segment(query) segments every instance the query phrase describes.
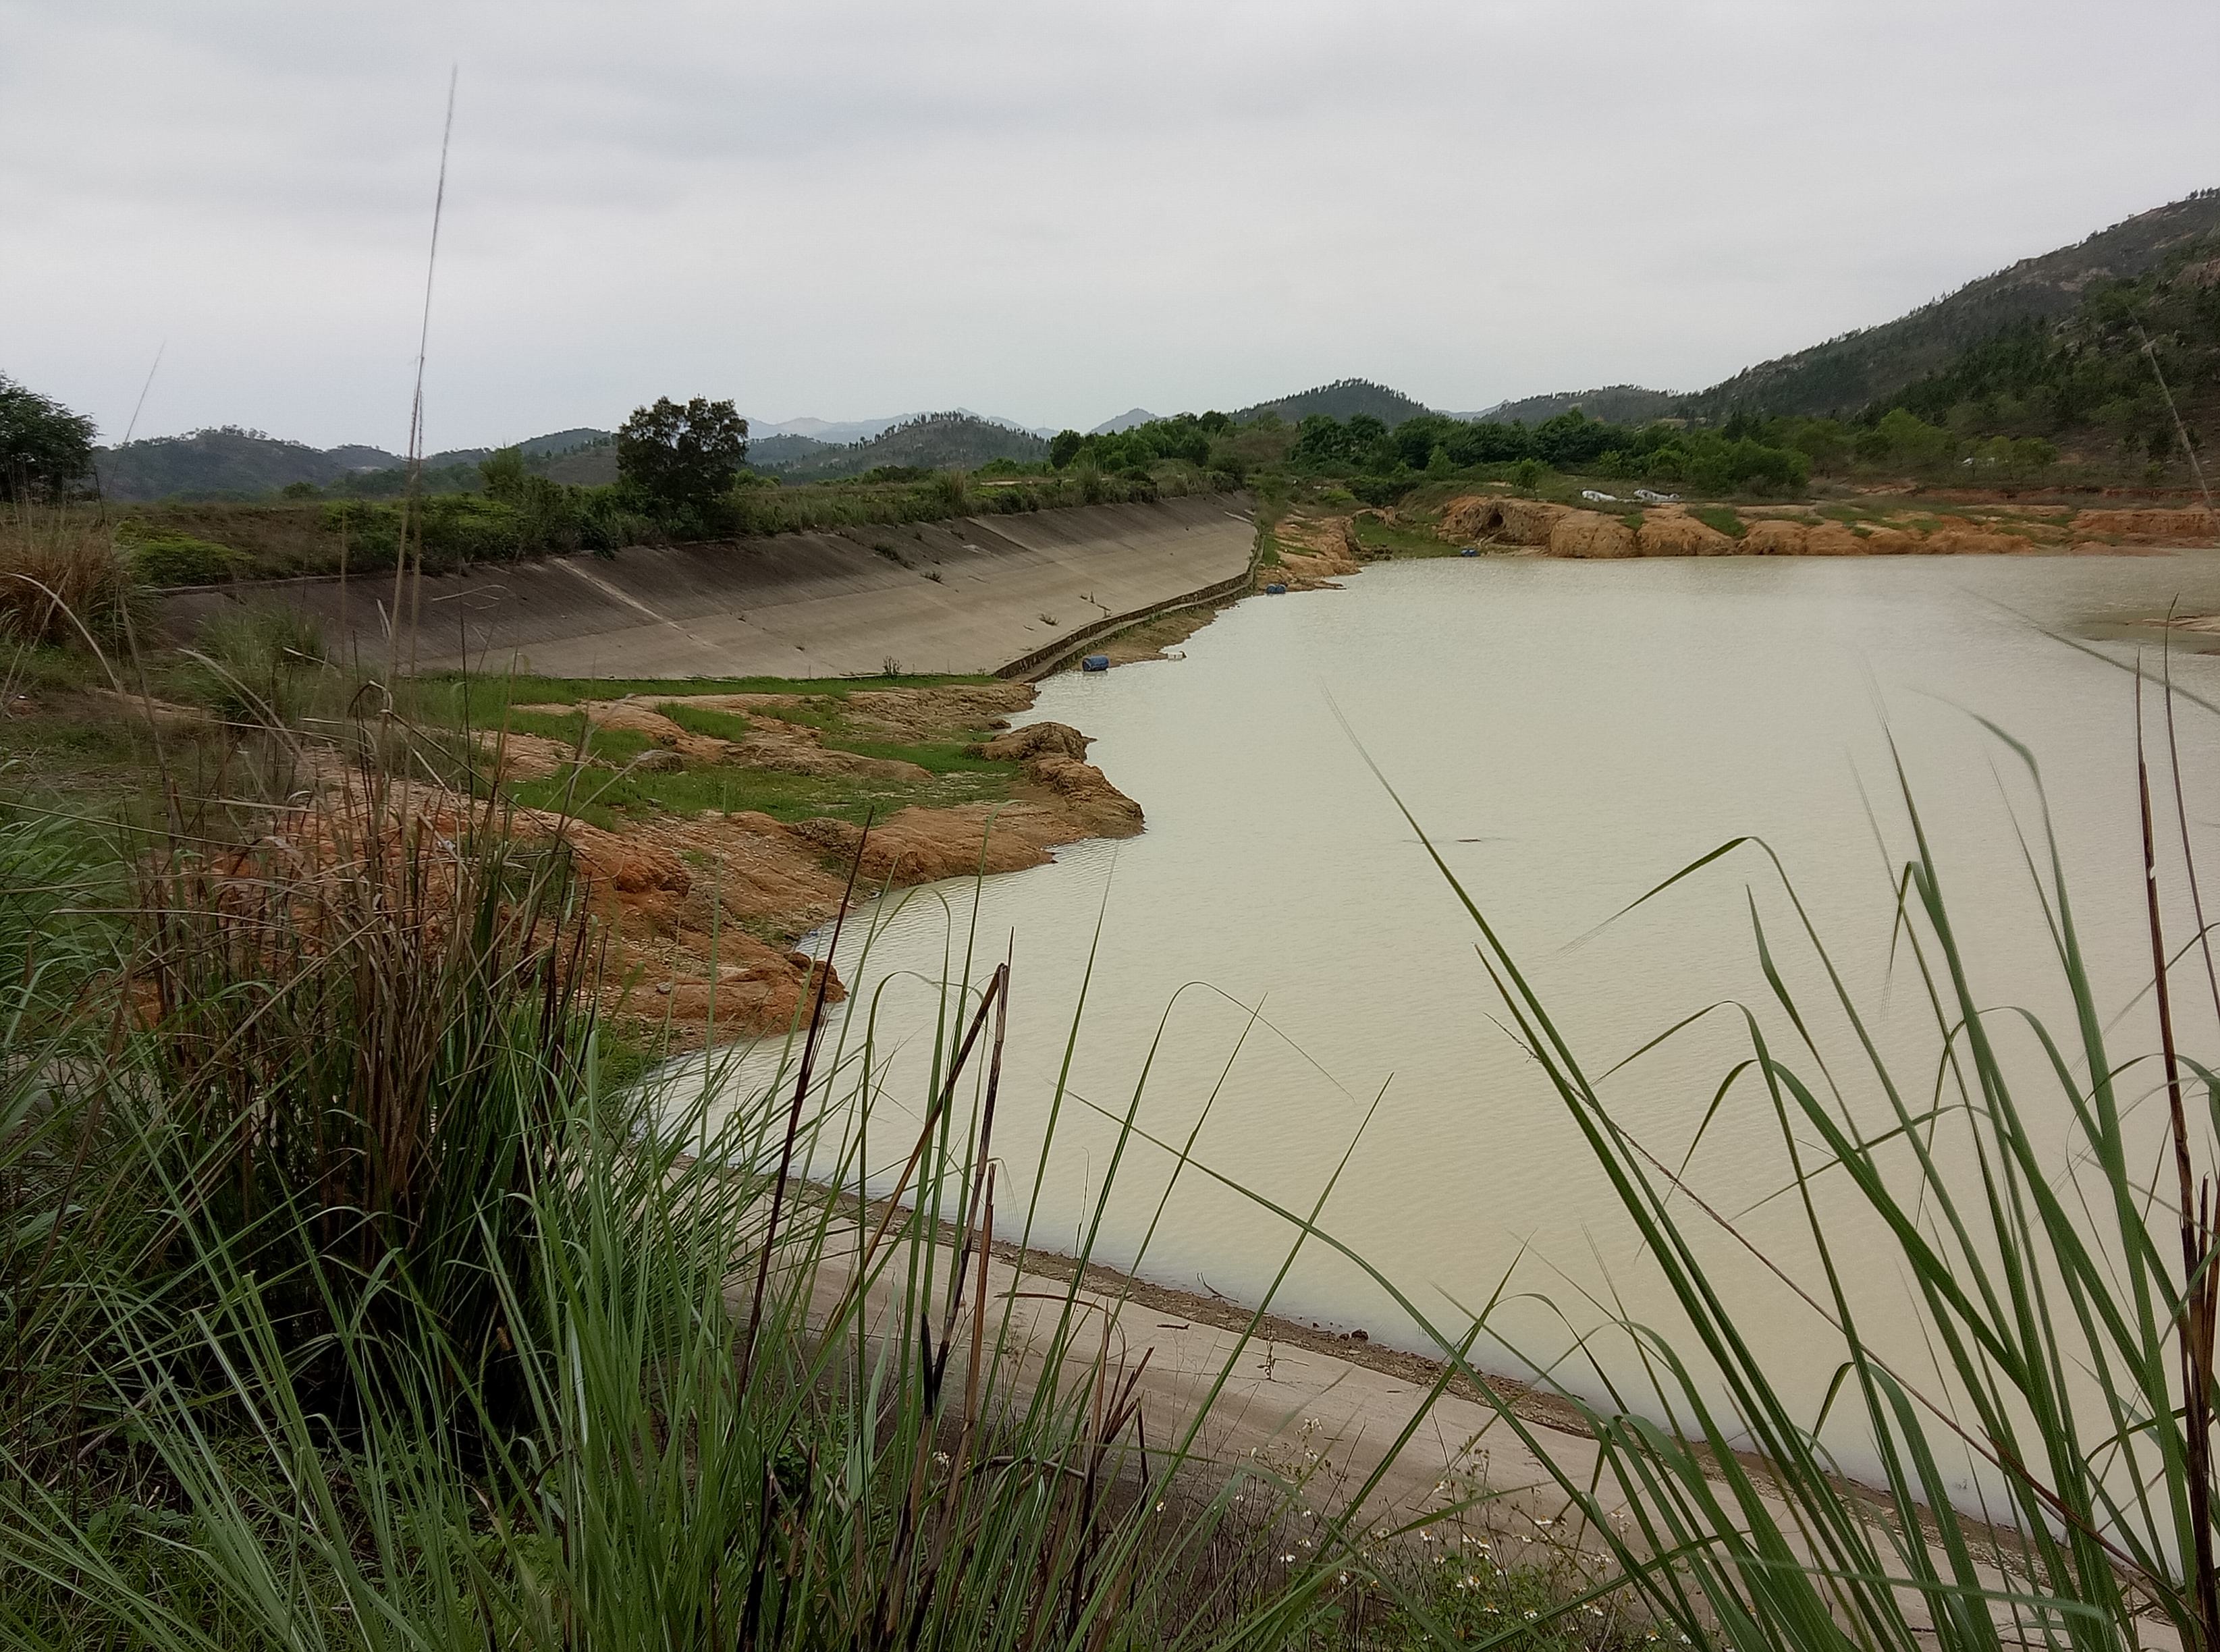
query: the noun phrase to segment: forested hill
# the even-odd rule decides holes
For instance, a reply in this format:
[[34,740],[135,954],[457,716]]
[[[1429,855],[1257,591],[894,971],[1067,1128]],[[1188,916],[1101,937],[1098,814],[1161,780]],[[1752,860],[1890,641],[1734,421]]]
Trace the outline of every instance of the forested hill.
[[1431,411],[1423,404],[1385,385],[1354,377],[1239,410],[1232,415],[1237,423],[1247,423],[1269,412],[1293,424],[1313,414],[1344,421],[1360,415],[1375,417],[1391,427]]
[[253,497],[302,483],[319,488],[355,473],[397,465],[402,459],[380,449],[357,446],[325,451],[236,427],[222,427],[172,437],[142,439],[95,453],[95,466],[101,490],[110,500],[140,501],[180,496]]
[[953,412],[919,415],[866,440],[846,446],[812,445],[822,451],[801,453],[784,464],[765,463],[759,450],[751,450],[751,457],[759,466],[795,480],[818,480],[857,476],[883,467],[970,470],[999,458],[1027,463],[1046,457],[1047,443],[1032,433],[968,414]]
[[[136,502],[168,498],[253,499],[293,486],[377,495],[401,490],[407,462],[403,457],[373,446],[353,444],[324,450],[237,427],[221,427],[95,450],[95,468],[101,492],[111,501]],[[521,444],[529,468],[559,480],[583,483],[614,480],[613,436],[608,432],[583,427],[534,437]],[[474,482],[477,464],[494,450],[467,447],[427,455],[423,465],[427,478],[465,471]]]
[[1591,418],[1612,423],[1637,426],[1669,414],[1684,397],[1674,392],[1656,390],[1633,384],[1619,384],[1574,392],[1561,392],[1506,402],[1472,416],[1476,419],[1535,425],[1577,408]]
[[2207,190],[2112,226],[2073,246],[2016,263],[1898,319],[1753,366],[1682,402],[1680,411],[1698,419],[1719,420],[1738,412],[1813,416],[1850,415],[1893,397],[1917,380],[1945,369],[1958,352],[2014,327],[2057,321],[2071,314],[2091,284],[2107,278],[2132,279],[2151,273],[2183,244],[2220,230],[2220,190]]
[[2031,319],[2010,326],[1955,353],[1942,366],[1868,408],[1868,415],[1899,419],[1905,411],[1960,437],[2040,435],[2085,463],[2172,463],[2180,456],[2176,411],[2203,449],[2220,442],[2220,232],[2174,245],[2159,267],[2133,279],[2093,279],[2062,320]]

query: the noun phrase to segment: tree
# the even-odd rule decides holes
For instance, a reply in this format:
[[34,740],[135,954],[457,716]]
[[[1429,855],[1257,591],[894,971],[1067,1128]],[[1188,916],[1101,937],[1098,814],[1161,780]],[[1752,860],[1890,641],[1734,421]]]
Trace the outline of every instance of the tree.
[[1065,468],[1078,453],[1085,439],[1074,429],[1067,428],[1059,432],[1051,441],[1048,452],[1049,461],[1052,467],[1060,471]]
[[708,507],[733,487],[747,448],[747,422],[737,415],[733,402],[695,397],[682,406],[664,396],[649,407],[637,408],[616,433],[619,477],[637,488],[656,503],[675,509]]
[[1949,431],[1930,425],[1904,408],[1894,408],[1882,416],[1874,427],[1885,443],[1889,458],[1914,467],[1940,465],[1950,458],[1956,441]]
[[487,495],[497,500],[512,503],[524,493],[527,473],[521,446],[510,446],[497,449],[479,463],[478,468]]
[[52,501],[63,498],[91,473],[94,427],[90,419],[72,412],[55,400],[28,389],[0,374],[0,498]]
[[2055,465],[2059,458],[2059,449],[2055,444],[2039,436],[2028,436],[2017,439],[2012,446],[2012,461],[2014,468],[2024,474],[2037,475]]

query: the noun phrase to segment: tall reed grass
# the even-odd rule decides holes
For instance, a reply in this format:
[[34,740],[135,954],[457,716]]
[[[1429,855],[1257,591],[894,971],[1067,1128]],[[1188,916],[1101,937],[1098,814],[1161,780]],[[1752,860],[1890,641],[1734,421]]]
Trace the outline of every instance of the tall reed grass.
[[[2138,741],[2142,845],[2154,973],[2132,1021],[2151,1045],[2123,1055],[2083,951],[2067,877],[2045,807],[2021,845],[2072,1019],[2064,1028],[1983,996],[1914,796],[1901,793],[1909,849],[1899,865],[1898,935],[1931,1015],[1930,1064],[1917,1071],[1894,1065],[1771,849],[1736,839],[1668,879],[1661,890],[1732,856],[1751,857],[1786,889],[1798,921],[1790,934],[1769,932],[1752,903],[1753,943],[1777,1014],[1721,1005],[1748,1032],[1749,1048],[1708,1100],[1705,1126],[1771,1131],[1785,1156],[1817,1272],[1781,1277],[1810,1311],[1803,1325],[1761,1325],[1722,1279],[1719,1246],[1759,1248],[1733,1219],[1703,1202],[1668,1156],[1628,1131],[1486,913],[1427,842],[1436,864],[1475,924],[1481,962],[1519,1038],[1575,1122],[1686,1325],[1679,1334],[1621,1319],[1628,1358],[1590,1366],[1608,1406],[1559,1386],[1602,1448],[1595,1475],[1555,1469],[1560,1487],[1663,1622],[1687,1638],[1751,1649],[2220,1646],[2212,1543],[2216,1214],[2212,1169],[2220,1143],[2220,1070],[2181,1049],[2171,977],[2185,971],[2220,1024],[2220,1002],[2175,744],[2171,691],[2164,708],[2173,794],[2155,800]],[[1845,1188],[1905,1280],[1926,1368],[1909,1369],[1853,1308],[1855,1275],[1874,1265],[1828,1196]],[[1782,1337],[1824,1338],[1838,1362],[1824,1403],[1800,1406],[1774,1371]],[[1791,988],[1790,948],[1815,962],[1830,988],[1818,1002]],[[2179,835],[2186,881],[2162,891],[2156,844]],[[1880,1465],[1878,1484],[1854,1484],[1836,1449]],[[2028,748],[1992,729],[2035,787],[2042,779]],[[1548,1463],[1553,1453],[1506,1405],[1501,1415]],[[1830,1028],[1859,1053],[1851,1069],[1828,1060]],[[2162,1127],[2136,1128],[2138,1107],[2163,1106]],[[1445,1358],[1462,1364],[1457,1338],[1436,1331]]]
[[17,501],[0,514],[0,644],[24,647],[77,641],[81,628],[104,640],[117,637],[127,626],[136,597],[133,572],[109,523],[79,512]]
[[1050,1348],[1008,1348],[1010,1300],[984,1294],[996,1213],[992,1135],[1007,972],[951,996],[968,1030],[944,1052],[897,1206],[868,1206],[799,1179],[806,1162],[853,1186],[870,1113],[829,1106],[814,1075],[825,1004],[792,1030],[793,1082],[724,1109],[633,1071],[603,1027],[596,931],[561,838],[521,841],[496,803],[365,764],[346,785],[271,815],[246,843],[161,828],[131,841],[129,896],[73,870],[66,833],[19,820],[0,826],[0,1011],[10,1018],[0,1129],[0,1626],[25,1646],[1081,1646],[1288,1641],[1317,1611],[1318,1576],[1250,1568],[1269,1518],[1214,1494],[1222,1477],[1139,1434],[1132,1365],[1076,1312]]

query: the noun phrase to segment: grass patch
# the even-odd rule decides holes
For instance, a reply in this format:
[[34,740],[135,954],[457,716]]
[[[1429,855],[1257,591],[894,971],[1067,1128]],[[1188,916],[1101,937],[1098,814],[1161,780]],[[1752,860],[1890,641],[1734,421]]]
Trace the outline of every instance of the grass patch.
[[419,716],[457,726],[466,718],[473,727],[490,726],[509,705],[555,704],[633,697],[652,701],[695,695],[741,694],[791,695],[839,699],[854,692],[961,684],[989,684],[1002,680],[985,675],[876,675],[864,677],[789,679],[766,676],[627,679],[427,673],[417,679],[410,692]]
[[[621,765],[652,748],[652,743],[636,731],[611,729],[590,725],[583,713],[555,713],[510,710],[506,713],[506,726],[510,732],[557,739],[595,761]],[[498,726],[490,719],[487,726]]]
[[1352,527],[1360,545],[1366,549],[1395,557],[1419,558],[1455,555],[1457,548],[1449,545],[1431,531],[1389,523],[1375,517],[1362,514],[1352,518]]
[[[854,734],[835,708],[802,701],[777,707],[766,715],[815,730],[826,750],[915,764],[931,776],[927,780],[801,775],[727,764],[690,766],[679,772],[646,772],[626,765],[653,745],[638,732],[589,726],[584,713],[511,711],[508,726],[518,732],[556,738],[575,747],[582,739],[593,764],[508,785],[507,795],[521,807],[571,810],[607,830],[658,814],[757,811],[789,823],[823,815],[860,823],[868,813],[911,806],[938,807],[1007,798],[1020,765],[970,755],[967,748],[987,736],[985,731],[958,731],[944,739],[917,741],[874,739]],[[735,714],[664,700],[655,709],[693,732],[737,742],[749,733],[750,720]]]
[[[1018,771],[1016,764],[969,755],[967,749],[977,740],[957,739],[911,743],[882,742],[862,739],[846,739],[826,745],[863,756],[913,763],[936,776],[962,775],[1012,776]],[[977,738],[988,738],[982,730]]]
[[1738,514],[1730,508],[1722,505],[1709,504],[1687,506],[1687,514],[1695,520],[1730,538],[1740,539],[1747,531],[1747,526]]
[[565,768],[542,779],[521,779],[505,789],[521,807],[564,810],[608,832],[656,814],[696,815],[708,809],[731,816],[749,809],[785,822],[829,817],[860,826],[873,803],[884,816],[889,804],[900,807],[927,800],[928,786],[825,775],[783,775],[769,770],[767,769],[687,769],[673,775],[645,775],[638,770]]
[[689,732],[737,742],[745,739],[751,725],[745,714],[693,705],[679,700],[658,703],[654,709]]

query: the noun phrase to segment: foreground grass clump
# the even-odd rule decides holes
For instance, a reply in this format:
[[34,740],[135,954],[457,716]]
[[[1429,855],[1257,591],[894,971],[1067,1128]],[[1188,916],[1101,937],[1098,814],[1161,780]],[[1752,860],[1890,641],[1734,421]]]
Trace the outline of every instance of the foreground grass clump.
[[84,514],[17,502],[0,511],[0,641],[11,648],[76,642],[87,634],[107,641],[124,631],[136,602],[136,584],[130,559],[109,526]]
[[[1898,938],[1933,1015],[1934,1050],[1924,1070],[1895,1069],[1791,887],[1792,932],[1771,934],[1749,907],[1770,1005],[1713,1007],[1747,1030],[1749,1047],[1710,1097],[1693,1139],[1666,1156],[1625,1130],[1487,918],[1438,856],[1436,863],[1475,923],[1481,957],[1515,1031],[1578,1125],[1687,1325],[1682,1337],[1618,1319],[1624,1358],[1590,1353],[1610,1406],[1558,1386],[1602,1448],[1600,1472],[1578,1478],[1540,1455],[1662,1625],[1744,1648],[2220,1645],[2220,1574],[2215,1570],[2215,1339],[2220,1319],[2220,1069],[2188,1054],[2182,1029],[2220,1024],[2220,999],[2192,869],[2176,888],[2161,880],[2156,845],[2174,836],[2184,868],[2197,864],[2178,756],[2173,798],[2153,795],[2138,731],[2138,769],[2152,978],[2125,1011],[2099,1004],[2031,753],[2000,735],[2029,782],[2040,822],[2020,847],[2050,932],[2069,1025],[2055,1032],[2025,1007],[1992,1007],[1970,969],[1940,867],[1913,799],[1903,797],[1911,848],[1899,865]],[[1779,1140],[1816,1268],[1800,1275],[1769,1261],[1810,1310],[1793,1334],[1822,1337],[1841,1362],[1818,1414],[1792,1400],[1773,1375],[1778,1324],[1753,1325],[1710,1265],[1720,1240],[1754,1245],[1735,1219],[1693,1198],[1681,1176],[1703,1134],[1739,1102]],[[1860,1321],[1853,1276],[1876,1264],[1843,1230],[1867,1218],[1907,1284],[1923,1365]],[[1832,996],[1799,997],[1783,965],[1792,948],[1816,964]],[[1662,889],[1733,854],[1756,855],[1785,883],[1769,848],[1739,838],[1668,879]],[[2108,1042],[2130,1014],[2156,1036],[2155,1053],[2124,1057]],[[1854,1485],[1836,1454],[1846,1446],[1880,1466],[1877,1484]],[[1859,1060],[1845,1069],[1825,1059],[1821,1029],[1842,1032]]]
[[1300,1634],[1315,1578],[1221,1588],[1228,1560],[1263,1541],[1183,1484],[1179,1448],[1140,1453],[1129,1372],[1069,1314],[1054,1347],[1007,1359],[984,1262],[996,1219],[990,1145],[1005,973],[951,1004],[970,1032],[935,1073],[900,1206],[885,1213],[802,1184],[800,1166],[849,1181],[865,1121],[813,1088],[821,1021],[795,1027],[789,1082],[712,1111],[702,1088],[608,1082],[630,1053],[608,1050],[592,1005],[597,947],[561,839],[515,835],[497,805],[376,774],[243,851],[180,831],[134,839],[135,901],[90,883],[66,832],[18,816],[0,822],[0,938],[24,964],[0,982],[9,1043],[0,1094],[0,1621],[16,1644],[177,1646],[1101,1645]]

